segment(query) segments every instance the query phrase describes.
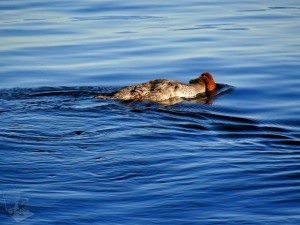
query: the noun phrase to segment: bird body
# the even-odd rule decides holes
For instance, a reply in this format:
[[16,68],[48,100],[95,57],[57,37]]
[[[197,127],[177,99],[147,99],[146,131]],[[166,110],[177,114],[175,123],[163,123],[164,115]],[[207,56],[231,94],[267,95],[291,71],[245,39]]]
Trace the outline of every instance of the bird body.
[[159,79],[140,84],[129,86],[119,90],[111,94],[107,95],[97,95],[96,98],[108,99],[107,98],[122,100],[141,101],[145,101],[162,102],[174,98],[195,98],[199,95],[208,92],[215,91],[216,85],[211,74],[208,71],[197,78],[190,80],[190,82],[186,84],[178,81],[173,80]]

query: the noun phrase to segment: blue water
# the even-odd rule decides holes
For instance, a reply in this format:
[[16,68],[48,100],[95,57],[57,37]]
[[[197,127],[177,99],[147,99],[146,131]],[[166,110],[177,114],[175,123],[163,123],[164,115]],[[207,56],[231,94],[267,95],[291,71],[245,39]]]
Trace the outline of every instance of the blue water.
[[[300,2],[295,0],[277,1],[196,0],[150,1],[44,1],[29,0],[25,1],[0,1],[0,170],[0,224],[107,224],[111,225],[166,224],[300,224],[300,19]],[[158,78],[176,79],[185,82],[208,70],[223,87],[215,98],[203,102],[187,101],[173,105],[162,105],[151,103],[133,103],[95,99],[96,93],[109,93],[121,87]]]

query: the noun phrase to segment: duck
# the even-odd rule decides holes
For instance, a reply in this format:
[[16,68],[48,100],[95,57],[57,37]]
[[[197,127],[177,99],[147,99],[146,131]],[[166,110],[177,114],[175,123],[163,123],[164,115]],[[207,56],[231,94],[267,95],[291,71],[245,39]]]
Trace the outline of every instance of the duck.
[[98,99],[111,99],[127,101],[142,101],[161,102],[173,100],[177,101],[180,99],[191,99],[211,93],[215,91],[217,86],[211,73],[209,72],[204,72],[199,76],[189,81],[189,83],[184,83],[176,80],[158,79],[135,85],[128,86],[110,94],[102,95],[101,94],[94,96]]

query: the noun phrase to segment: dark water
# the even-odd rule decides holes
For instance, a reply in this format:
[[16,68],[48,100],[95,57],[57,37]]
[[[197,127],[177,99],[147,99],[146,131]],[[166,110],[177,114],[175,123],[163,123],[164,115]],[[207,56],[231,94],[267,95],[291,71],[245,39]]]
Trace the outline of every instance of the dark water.
[[[300,224],[300,19],[300,2],[295,0],[277,1],[197,1],[193,0],[181,1],[30,1],[0,1],[0,158],[1,224],[60,224],[270,224]],[[226,84],[216,97],[205,102],[184,102],[169,106],[150,103],[130,103],[95,99],[94,94],[114,91],[120,87],[157,78],[166,78],[187,81],[205,71],[211,71],[218,83]]]

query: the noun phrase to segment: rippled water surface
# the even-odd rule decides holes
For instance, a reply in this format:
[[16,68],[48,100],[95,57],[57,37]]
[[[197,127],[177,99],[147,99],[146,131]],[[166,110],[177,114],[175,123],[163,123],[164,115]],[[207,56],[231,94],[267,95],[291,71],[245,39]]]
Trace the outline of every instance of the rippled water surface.
[[[238,1],[232,0],[206,1],[202,0],[170,1],[41,1],[29,0],[25,1],[0,1],[0,8],[0,187],[1,195],[0,214],[1,224],[120,224],[300,224],[300,20],[300,2],[295,0],[280,1]],[[98,93],[108,93],[124,86],[158,78],[176,79],[186,82],[205,71],[210,71],[220,85],[217,96],[203,101],[185,101],[171,106],[144,102],[123,102],[93,98]]]

